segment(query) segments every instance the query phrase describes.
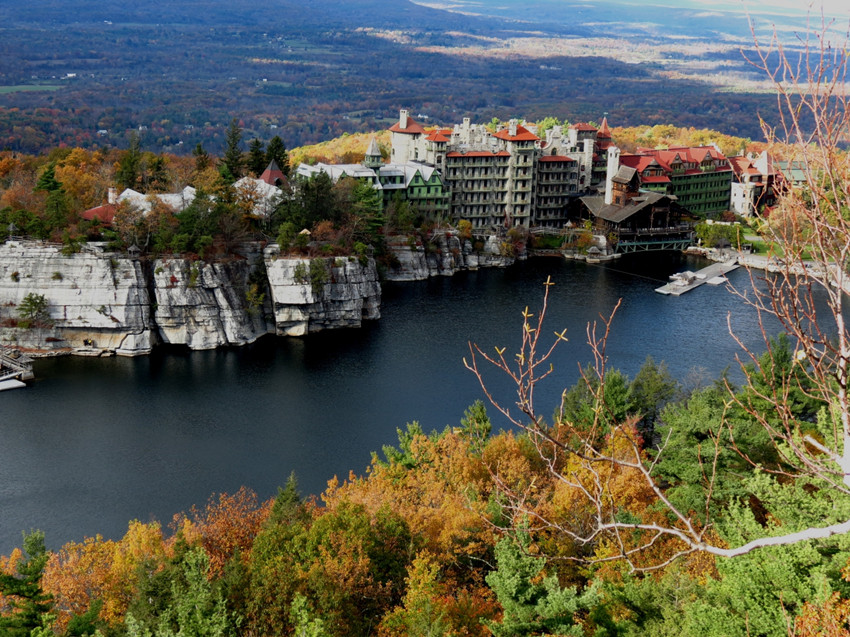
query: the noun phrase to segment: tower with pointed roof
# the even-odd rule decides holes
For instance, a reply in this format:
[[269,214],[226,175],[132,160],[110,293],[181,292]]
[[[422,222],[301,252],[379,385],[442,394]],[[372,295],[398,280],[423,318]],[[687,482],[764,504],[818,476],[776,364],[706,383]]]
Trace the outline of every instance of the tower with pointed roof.
[[376,140],[373,136],[365,153],[363,164],[366,168],[378,169],[382,165],[383,161],[381,152]]

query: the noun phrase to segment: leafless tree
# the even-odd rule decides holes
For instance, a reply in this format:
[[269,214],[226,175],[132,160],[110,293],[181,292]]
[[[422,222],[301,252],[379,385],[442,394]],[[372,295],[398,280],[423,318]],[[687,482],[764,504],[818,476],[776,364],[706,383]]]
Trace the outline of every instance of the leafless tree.
[[[840,494],[850,495],[850,399],[848,395],[850,343],[843,306],[850,287],[850,158],[843,148],[850,139],[850,105],[846,91],[847,37],[836,40],[835,24],[822,19],[818,28],[809,30],[792,47],[786,47],[776,30],[766,42],[753,33],[756,54],[751,61],[775,86],[779,115],[778,126],[762,125],[772,151],[789,160],[776,177],[779,196],[770,238],[776,249],[770,273],[751,272],[751,288],[732,291],[758,312],[766,348],[773,347],[766,327],[768,316],[777,319],[794,345],[794,375],[772,374],[770,358],[759,355],[734,336],[743,350],[738,360],[744,373],[746,393],[730,389],[727,407],[744,410],[768,435],[780,462],[764,469],[783,474],[783,479],[808,478]],[[606,411],[606,343],[613,315],[587,327],[595,364],[583,374],[593,408],[592,422],[577,424],[558,418],[548,425],[535,408],[535,388],[553,372],[549,362],[554,349],[567,338],[559,332],[549,344],[543,326],[551,281],[547,281],[547,295],[537,316],[524,311],[520,351],[512,355],[499,348],[492,354],[471,343],[466,366],[475,374],[492,406],[528,434],[555,485],[581,501],[585,513],[579,524],[551,514],[525,490],[516,489],[493,473],[512,513],[542,529],[554,530],[581,547],[589,547],[584,560],[628,560],[636,569],[660,568],[685,554],[700,552],[733,558],[761,547],[783,545],[850,532],[850,520],[782,534],[759,537],[740,546],[727,547],[713,530],[709,506],[700,512],[681,510],[669,497],[656,469],[667,444],[662,440],[650,454],[633,421],[615,422]],[[625,479],[633,481],[664,514],[637,519],[624,515],[614,484]],[[817,430],[799,419],[792,407],[792,392],[801,390],[826,407],[832,434],[812,433]],[[491,392],[484,376],[491,366],[510,377],[517,390],[515,399],[505,401]],[[707,504],[716,485],[719,443],[702,459]],[[727,437],[735,447],[735,431],[724,416]],[[593,552],[601,543],[610,548],[606,553]],[[736,450],[749,460],[745,447]]]

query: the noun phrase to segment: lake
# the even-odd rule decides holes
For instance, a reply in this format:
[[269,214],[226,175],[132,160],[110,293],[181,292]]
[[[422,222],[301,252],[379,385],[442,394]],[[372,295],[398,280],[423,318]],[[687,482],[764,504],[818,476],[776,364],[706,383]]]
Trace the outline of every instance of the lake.
[[[396,429],[417,419],[426,431],[459,424],[465,408],[483,395],[475,377],[462,366],[471,339],[490,351],[494,346],[519,347],[523,307],[539,308],[547,275],[553,280],[547,326],[553,331],[566,328],[569,341],[555,352],[555,373],[537,395],[541,413],[552,414],[562,389],[577,382],[579,365],[590,361],[585,325],[609,314],[621,298],[607,352],[611,365],[632,377],[649,355],[666,362],[674,377],[688,383],[709,382],[733,362],[738,349],[727,330],[727,313],[746,342],[757,343],[760,336],[755,314],[725,288],[706,285],[678,298],[653,292],[673,272],[701,267],[704,262],[677,254],[631,256],[602,266],[540,257],[504,270],[485,270],[422,282],[385,284],[381,319],[360,329],[321,333],[301,339],[269,336],[247,347],[198,352],[162,347],[149,357],[100,359],[69,357],[37,360],[36,379],[28,388],[0,393],[0,555],[20,544],[22,530],[43,529],[50,547],[96,534],[118,539],[131,519],[170,521],[174,513],[205,503],[212,493],[235,491],[244,484],[266,499],[295,471],[303,494],[319,494],[333,475],[364,474],[372,452],[397,442]],[[493,376],[489,382],[497,393],[510,399],[511,386]],[[749,273],[741,269],[729,275],[735,285],[747,286]]]

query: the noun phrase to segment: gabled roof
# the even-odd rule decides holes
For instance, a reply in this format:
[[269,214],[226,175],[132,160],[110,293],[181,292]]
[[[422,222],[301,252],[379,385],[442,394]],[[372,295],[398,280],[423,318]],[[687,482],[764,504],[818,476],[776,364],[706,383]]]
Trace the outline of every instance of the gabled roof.
[[593,216],[617,224],[621,223],[640,211],[650,208],[656,205],[677,202],[676,196],[646,191],[641,191],[638,196],[630,198],[625,205],[605,204],[603,196],[589,196],[580,198],[581,202],[586,206]]
[[540,138],[521,125],[516,125],[516,135],[510,135],[510,128],[503,128],[492,136],[494,137],[509,141],[538,141]]
[[389,130],[392,132],[415,135],[418,134],[425,134],[426,132],[423,126],[416,122],[412,117],[408,116],[407,119],[407,128],[401,128],[400,123],[396,122]]
[[82,218],[89,221],[97,219],[104,224],[111,225],[112,222],[117,211],[117,204],[112,204],[108,203],[103,205],[89,209],[81,213]]
[[441,130],[435,130],[430,132],[430,133],[426,138],[427,141],[442,143],[446,143],[450,141]]
[[274,159],[273,158],[265,170],[258,178],[270,186],[277,186],[279,183],[282,184],[286,182],[286,178]]
[[587,123],[577,123],[570,126],[570,128],[579,131],[597,131],[597,128]]
[[637,171],[633,168],[622,164],[619,168],[617,173],[612,179],[614,182],[627,184],[637,175]]

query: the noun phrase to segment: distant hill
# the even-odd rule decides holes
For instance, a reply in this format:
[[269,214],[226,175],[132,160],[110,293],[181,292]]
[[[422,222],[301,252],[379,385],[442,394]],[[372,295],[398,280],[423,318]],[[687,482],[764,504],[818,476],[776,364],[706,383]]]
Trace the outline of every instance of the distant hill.
[[[222,149],[226,127],[234,116],[244,128],[245,138],[281,136],[290,148],[350,133],[384,129],[394,121],[401,107],[428,116],[430,122],[452,124],[467,116],[477,121],[551,115],[570,120],[599,120],[606,112],[612,125],[663,124],[712,128],[744,137],[759,137],[758,113],[770,119],[774,104],[738,51],[748,41],[741,18],[701,18],[692,10],[655,11],[640,7],[533,0],[529,3],[476,3],[477,16],[401,0],[304,1],[276,0],[256,4],[191,0],[132,3],[115,0],[6,0],[0,11],[0,148],[34,152],[62,144],[125,147],[130,132],[136,131],[147,150],[187,153],[199,142],[214,153]],[[723,38],[715,29],[727,23]]]

